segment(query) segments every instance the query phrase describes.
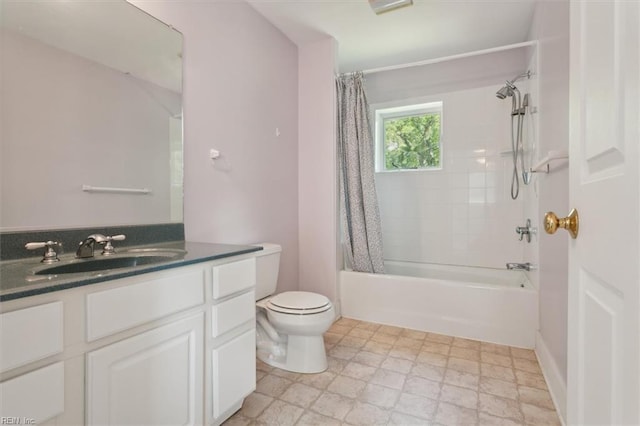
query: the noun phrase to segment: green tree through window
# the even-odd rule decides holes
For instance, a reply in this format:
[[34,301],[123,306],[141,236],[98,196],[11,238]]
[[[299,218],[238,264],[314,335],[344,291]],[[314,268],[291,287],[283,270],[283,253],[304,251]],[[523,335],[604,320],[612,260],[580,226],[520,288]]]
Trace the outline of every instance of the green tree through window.
[[425,114],[412,116],[395,118],[388,118],[384,120],[384,161],[386,170],[412,169],[440,167],[440,133],[441,119],[440,114]]

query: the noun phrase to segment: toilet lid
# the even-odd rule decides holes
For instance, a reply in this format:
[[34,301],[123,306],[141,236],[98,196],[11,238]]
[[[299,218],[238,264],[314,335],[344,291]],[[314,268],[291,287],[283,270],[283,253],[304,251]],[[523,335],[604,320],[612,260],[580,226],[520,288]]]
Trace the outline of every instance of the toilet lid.
[[331,309],[331,301],[326,297],[316,293],[296,291],[291,291],[279,294],[270,299],[267,308],[277,312],[302,315],[320,313]]

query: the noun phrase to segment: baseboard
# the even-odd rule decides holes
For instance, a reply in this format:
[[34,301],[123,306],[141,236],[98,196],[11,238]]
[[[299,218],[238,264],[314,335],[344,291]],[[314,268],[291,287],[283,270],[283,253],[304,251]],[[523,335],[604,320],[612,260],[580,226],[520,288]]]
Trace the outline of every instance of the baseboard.
[[538,331],[536,337],[536,343],[535,352],[537,357],[545,379],[549,388],[550,393],[561,422],[566,426],[566,409],[567,391],[566,382],[541,335]]
[[337,300],[338,301],[333,302],[334,309],[335,313],[335,316],[336,320],[342,317],[341,306],[341,302]]

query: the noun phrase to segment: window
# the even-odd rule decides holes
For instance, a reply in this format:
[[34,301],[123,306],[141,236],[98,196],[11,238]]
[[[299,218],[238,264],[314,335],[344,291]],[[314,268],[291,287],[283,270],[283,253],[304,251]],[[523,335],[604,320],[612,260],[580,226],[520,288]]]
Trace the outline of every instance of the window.
[[441,169],[442,101],[422,104],[380,109],[376,109],[375,116],[376,130],[375,134],[376,144],[376,171]]

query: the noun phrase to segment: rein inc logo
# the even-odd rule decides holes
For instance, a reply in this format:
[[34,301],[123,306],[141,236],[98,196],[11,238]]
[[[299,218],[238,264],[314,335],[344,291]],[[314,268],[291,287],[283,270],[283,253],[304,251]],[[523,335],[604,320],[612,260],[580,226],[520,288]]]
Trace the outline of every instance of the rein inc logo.
[[34,425],[36,424],[35,419],[26,417],[19,417],[1,416],[0,419],[0,425]]

